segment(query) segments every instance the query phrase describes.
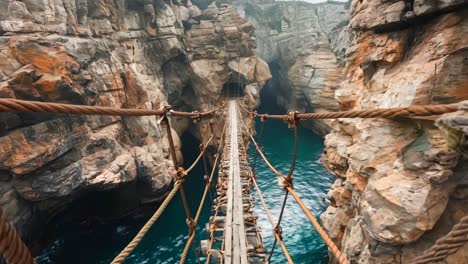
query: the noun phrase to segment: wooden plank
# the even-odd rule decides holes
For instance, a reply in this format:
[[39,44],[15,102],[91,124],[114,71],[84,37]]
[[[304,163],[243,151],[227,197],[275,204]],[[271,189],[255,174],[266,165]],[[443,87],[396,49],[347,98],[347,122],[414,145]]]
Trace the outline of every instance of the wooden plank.
[[240,171],[238,132],[238,113],[237,104],[235,101],[231,101],[229,105],[229,140],[230,144],[229,163],[228,182],[226,198],[227,202],[226,207],[224,242],[224,252],[225,254],[224,263],[229,264],[248,264],[246,236],[244,218],[244,212],[242,186]]
[[238,264],[247,264],[247,256],[246,237],[244,224],[243,209],[243,197],[241,180],[240,173],[240,169],[238,143],[238,118],[237,114],[238,112],[236,103],[231,103],[230,107],[232,112],[233,128],[231,135],[232,151],[231,150],[232,156],[231,157],[233,165],[232,170],[233,170],[234,190],[235,199],[234,200],[234,206],[233,210],[235,212],[233,216],[235,236],[234,237],[235,242],[234,253],[235,259],[234,263]]
[[225,264],[232,264],[232,241],[233,243],[232,234],[232,217],[233,195],[233,189],[232,158],[232,151],[233,147],[232,143],[233,143],[232,137],[233,131],[233,122],[231,104],[230,102],[229,116],[230,120],[230,150],[229,171],[228,178],[227,195],[226,216],[224,240],[224,244]]

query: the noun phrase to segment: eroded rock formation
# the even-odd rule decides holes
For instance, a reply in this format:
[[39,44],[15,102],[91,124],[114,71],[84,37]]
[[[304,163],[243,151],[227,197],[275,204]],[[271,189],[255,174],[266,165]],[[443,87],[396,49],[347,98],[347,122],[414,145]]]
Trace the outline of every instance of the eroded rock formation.
[[[248,19],[252,20],[256,27],[257,41],[257,54],[269,63],[277,67],[278,71],[279,84],[274,92],[277,98],[277,103],[287,109],[295,109],[301,111],[311,111],[320,112],[338,110],[338,105],[334,97],[334,93],[341,79],[342,66],[346,50],[353,36],[347,26],[349,14],[345,3],[330,3],[312,4],[304,2],[276,2],[248,1],[243,8]],[[323,136],[330,131],[328,122],[317,121],[313,122],[302,123]]]
[[[466,111],[441,117],[436,121],[429,119],[410,119],[394,120],[372,119],[342,119],[331,122],[333,130],[326,138],[326,151],[323,162],[337,177],[329,193],[332,204],[321,217],[324,226],[346,254],[350,263],[410,263],[439,237],[447,233],[451,226],[468,213],[465,205],[468,200],[466,184],[468,173],[466,151]],[[424,104],[453,103],[468,100],[468,66],[467,55],[468,41],[466,37],[468,30],[467,10],[462,1],[381,1],[357,1],[352,1],[350,25],[356,36],[351,47],[347,49],[346,59],[341,82],[335,92],[335,97],[341,110],[382,108]],[[447,259],[447,263],[467,263],[466,246]]]
[[[250,104],[255,104],[258,99],[259,90],[270,77],[268,66],[253,54],[255,43],[253,26],[239,16],[235,9],[227,5],[210,7],[204,12],[190,2],[174,4],[160,0],[119,1],[53,0],[16,1],[0,0],[0,97],[127,108],[158,108],[170,104],[179,111],[207,110],[219,105],[224,84],[240,79]],[[34,224],[43,223],[77,197],[91,190],[105,190],[137,182],[140,198],[161,198],[172,183],[174,168],[170,160],[165,129],[159,126],[157,117],[113,117],[10,113],[0,113],[0,204],[23,235],[29,234]],[[172,122],[179,159],[182,160],[181,145],[178,135],[189,129],[196,135],[190,120],[173,118]],[[208,124],[204,123],[201,132],[207,135]],[[214,124],[216,129],[220,122]]]

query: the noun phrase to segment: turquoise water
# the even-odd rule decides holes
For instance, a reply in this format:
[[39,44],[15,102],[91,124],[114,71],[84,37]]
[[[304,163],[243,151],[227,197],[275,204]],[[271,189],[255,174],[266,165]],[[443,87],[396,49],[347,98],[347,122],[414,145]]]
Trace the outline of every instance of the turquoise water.
[[[294,188],[308,208],[317,216],[327,207],[322,201],[331,183],[331,177],[324,169],[319,162],[320,155],[323,148],[323,139],[300,127],[299,132],[298,154],[294,178]],[[311,264],[322,263],[327,263],[328,259],[327,250],[321,239],[312,226],[310,222],[293,198],[289,195],[282,220],[283,240],[295,263]],[[277,169],[285,174],[289,171],[290,161],[292,154],[293,138],[292,131],[281,121],[271,121],[265,123],[264,133],[262,141],[262,148],[268,158]],[[275,174],[265,165],[260,157],[254,158],[256,150],[250,147],[250,155],[249,159],[251,164],[257,159],[255,169],[257,176],[257,182],[267,204],[276,221],[279,215],[285,192],[279,188]],[[274,238],[273,233],[273,228],[262,210],[263,208],[258,198],[255,202],[254,210],[259,217],[259,225],[262,229],[264,243],[267,249],[271,250]],[[277,244],[271,263],[287,263],[281,249]],[[257,131],[259,131],[260,124],[257,124]]]
[[[125,247],[155,210],[154,206],[142,208],[125,218],[109,222],[74,220],[66,213],[55,220],[50,232],[56,239],[52,241],[37,259],[39,264],[58,263],[108,263]],[[187,239],[187,227],[185,221],[185,216],[180,197],[177,195],[165,212],[125,263],[178,263],[179,257]],[[327,207],[322,201],[331,183],[331,177],[319,163],[320,155],[323,149],[323,139],[300,127],[299,134],[298,158],[294,175],[294,187],[305,203],[317,216]],[[328,259],[326,247],[302,211],[290,196],[288,200],[282,224],[284,241],[296,264],[305,264],[326,263]],[[261,140],[265,153],[273,164],[284,173],[288,172],[293,142],[292,132],[283,122],[271,120],[265,123],[265,132]],[[259,186],[273,215],[278,217],[284,193],[277,185],[276,177],[263,163],[261,158],[257,158],[255,170],[257,174]],[[191,174],[185,185],[192,211],[195,212],[202,194],[204,186],[202,166],[200,165]],[[270,250],[273,242],[272,229],[262,209],[260,202],[256,198],[254,210],[259,217],[259,224],[263,231],[265,247]],[[198,142],[190,136],[184,136],[183,140],[185,151],[184,155],[188,164],[195,158],[198,150]],[[197,241],[208,238],[204,227],[210,215],[211,200],[207,199],[197,230]],[[281,249],[278,245],[272,259],[272,263],[286,263]],[[195,255],[191,249],[187,263],[197,263]],[[258,111],[273,113],[273,109],[263,106]],[[255,150],[251,148],[249,151],[251,163],[255,158]],[[260,131],[261,123],[257,123],[257,131]]]

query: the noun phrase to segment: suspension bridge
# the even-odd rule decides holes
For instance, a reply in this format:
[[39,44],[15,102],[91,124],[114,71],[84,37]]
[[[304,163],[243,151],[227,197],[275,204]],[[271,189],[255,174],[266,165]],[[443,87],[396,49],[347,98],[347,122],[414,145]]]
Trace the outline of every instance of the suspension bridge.
[[[282,237],[281,223],[288,196],[292,196],[301,208],[328,248],[333,261],[341,264],[348,263],[345,256],[331,239],[301,199],[301,195],[294,190],[293,178],[298,140],[298,127],[300,119],[353,118],[374,118],[419,117],[439,115],[459,111],[463,104],[426,105],[395,108],[323,113],[300,113],[291,111],[284,115],[259,114],[246,108],[236,100],[231,100],[212,110],[200,112],[182,112],[173,110],[168,106],[161,109],[127,109],[39,102],[0,98],[0,112],[20,112],[89,115],[152,116],[159,116],[166,128],[173,165],[176,170],[173,187],[161,205],[133,239],[113,260],[114,264],[123,263],[162,214],[178,192],[181,196],[186,216],[189,235],[181,255],[179,263],[185,263],[189,250],[193,247],[197,225],[208,194],[215,185],[217,196],[214,200],[213,213],[207,224],[207,229],[210,235],[208,240],[201,242],[203,251],[206,255],[205,263],[269,263],[275,247],[278,243],[288,262],[293,263],[293,257],[289,253]],[[294,142],[293,148],[294,152],[288,173],[284,174],[277,170],[269,161],[245,120],[249,118],[265,122],[269,119],[281,119],[293,130]],[[221,133],[216,133],[210,125],[210,138],[200,146],[200,153],[192,165],[185,170],[177,161],[170,120],[171,115],[192,118],[196,123],[204,119],[216,119],[224,125]],[[247,148],[250,141],[262,159],[277,177],[279,186],[286,192],[282,201],[282,210],[275,220],[264,201],[262,193],[256,182],[256,176],[247,162]],[[454,253],[468,241],[468,216],[464,216],[447,234],[436,241],[434,245],[412,262],[417,264],[430,263],[442,260]],[[0,208],[0,254],[8,264],[29,264],[36,262],[14,228]],[[206,171],[205,188],[197,210],[193,216],[188,205],[184,189],[184,179],[200,160],[206,163],[206,151],[209,144],[218,145],[211,171]],[[263,208],[273,228],[275,240],[272,249],[266,250],[262,240],[261,232],[256,222],[257,217],[252,210],[253,199],[251,191],[254,187]],[[214,185],[214,176],[218,169],[218,181]]]

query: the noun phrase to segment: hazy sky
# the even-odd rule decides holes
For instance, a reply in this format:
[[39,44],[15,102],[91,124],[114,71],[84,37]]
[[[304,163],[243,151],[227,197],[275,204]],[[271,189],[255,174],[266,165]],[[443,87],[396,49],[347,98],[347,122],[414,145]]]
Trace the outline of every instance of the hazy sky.
[[[326,0],[303,0],[301,1],[312,3],[317,3],[326,2]],[[338,1],[343,2],[347,2],[347,0],[335,0]],[[285,1],[294,1],[292,0],[282,0]]]

